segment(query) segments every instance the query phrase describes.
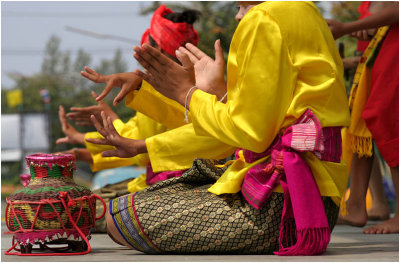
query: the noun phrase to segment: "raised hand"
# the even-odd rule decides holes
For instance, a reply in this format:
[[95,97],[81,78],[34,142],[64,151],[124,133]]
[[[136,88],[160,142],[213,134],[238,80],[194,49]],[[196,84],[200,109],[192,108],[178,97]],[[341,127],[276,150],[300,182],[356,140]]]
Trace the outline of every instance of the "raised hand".
[[134,49],[135,53],[134,58],[145,68],[145,72],[138,70],[134,71],[137,75],[148,82],[157,90],[164,95],[174,100],[183,105],[185,105],[186,94],[195,84],[195,76],[193,64],[187,55],[177,50],[176,53],[178,59],[182,64],[181,66],[163,54],[158,50],[152,47],[148,44],[145,44],[141,47],[135,46]]
[[335,20],[330,19],[326,19],[326,20],[334,38],[335,39],[339,38],[348,33],[346,29],[346,24]]
[[142,80],[142,79],[132,72],[122,73],[117,73],[109,75],[103,75],[98,73],[94,70],[86,66],[84,67],[85,71],[81,71],[81,75],[86,78],[96,83],[104,83],[107,85],[102,92],[96,97],[96,101],[102,100],[114,87],[118,87],[122,89],[121,90],[114,99],[113,104],[115,106],[122,101],[123,98],[130,92],[138,88]]
[[62,128],[63,134],[64,132],[65,137],[57,139],[56,144],[66,144],[64,143],[73,144],[84,144],[84,134],[79,132],[72,126],[67,122],[65,115],[65,111],[64,107],[60,105],[59,108],[59,113],[58,111],[59,118]]
[[56,154],[71,154],[79,161],[83,161],[88,163],[92,163],[93,161],[91,154],[88,149],[84,148],[72,148],[74,149],[65,150],[67,151],[56,152]]
[[126,158],[133,157],[139,154],[147,152],[146,144],[144,140],[134,140],[122,137],[118,133],[115,129],[112,123],[111,117],[106,115],[104,111],[101,112],[102,122],[100,123],[93,114],[91,117],[91,119],[98,132],[105,138],[103,139],[98,139],[86,138],[86,141],[96,144],[113,146],[117,149],[113,150],[104,151],[102,154],[103,157],[115,157]]
[[219,99],[223,97],[226,93],[226,86],[224,78],[224,73],[225,67],[223,51],[220,44],[220,40],[215,41],[215,61],[197,47],[191,43],[187,43],[186,47],[180,47],[179,51],[184,53],[188,56],[190,60],[194,65],[195,74],[196,80],[196,86],[200,89],[211,94],[215,94]]
[[[101,120],[101,115],[100,117],[101,111],[105,111],[107,115],[111,117],[112,121],[119,118],[118,116],[104,101],[100,100],[96,105],[85,107],[72,107],[70,108],[71,112],[67,113],[66,115],[70,120],[74,121],[76,125],[87,126],[93,126],[93,124],[90,118],[91,115],[93,115],[99,120]],[[93,98],[97,98],[99,96],[93,91],[92,90],[91,94]]]

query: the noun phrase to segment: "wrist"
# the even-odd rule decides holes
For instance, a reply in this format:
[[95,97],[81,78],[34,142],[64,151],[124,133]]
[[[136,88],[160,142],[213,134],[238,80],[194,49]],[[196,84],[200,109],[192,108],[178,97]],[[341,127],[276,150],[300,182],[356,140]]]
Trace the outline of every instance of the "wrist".
[[75,136],[76,143],[84,145],[85,144],[85,140],[84,139],[85,135],[86,134],[82,133],[77,132],[77,134]]
[[189,109],[190,102],[192,97],[193,93],[198,89],[197,86],[192,86],[194,87],[190,87],[192,88],[188,90],[187,95],[185,99],[185,101],[187,109]]
[[136,140],[138,141],[134,141],[136,142],[136,147],[138,155],[139,154],[147,153],[148,152],[147,147],[145,141],[146,140]]

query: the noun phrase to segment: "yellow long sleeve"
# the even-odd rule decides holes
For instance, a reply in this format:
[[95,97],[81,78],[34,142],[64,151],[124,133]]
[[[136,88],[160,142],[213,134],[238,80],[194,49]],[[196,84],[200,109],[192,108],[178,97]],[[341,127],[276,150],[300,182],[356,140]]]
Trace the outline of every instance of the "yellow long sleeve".
[[[159,123],[171,129],[174,128],[179,127],[186,124],[184,120],[185,117],[184,112],[184,107],[175,101],[168,98],[163,95],[154,89],[150,84],[145,81],[142,81],[142,85],[139,91],[136,90],[129,93],[126,97],[126,106],[131,108],[138,112],[140,112],[145,115]],[[191,120],[190,112],[189,114],[189,120]]]
[[[289,126],[309,108],[316,114],[323,127],[338,126],[347,126],[349,122],[349,112],[346,101],[346,96],[342,78],[343,68],[333,38],[325,21],[314,4],[307,2],[266,2],[251,9],[240,23],[233,37],[228,59],[228,102],[224,104],[217,102],[213,97],[198,90],[194,92],[190,104],[193,124],[196,134],[215,137],[228,144],[258,152],[266,150],[277,135]],[[343,162],[339,164],[321,161],[311,154],[306,154],[305,159],[313,173],[322,195],[331,196],[338,204],[346,186],[346,166]],[[216,194],[239,192],[245,173],[257,163],[248,164],[241,157],[231,165],[220,179],[208,190]]]
[[[317,115],[323,127],[332,126],[344,126],[349,124],[349,116],[342,76],[343,70],[337,50],[328,27],[323,25],[324,21],[313,4],[293,2],[284,3],[280,2],[266,2],[251,9],[240,23],[233,37],[228,59],[228,79],[227,83],[228,93],[228,102],[224,104],[217,101],[216,97],[196,89],[191,99],[190,110],[196,134],[206,136],[211,136],[220,140],[225,143],[257,152],[262,152],[267,149],[281,129],[290,126],[308,107]],[[296,14],[302,14],[302,19],[298,19]]]
[[206,136],[199,136],[194,133],[192,124],[188,124],[166,132],[146,139],[146,144],[154,173],[155,172],[170,170],[180,170],[187,169],[191,167],[195,158],[215,159],[222,159],[232,155],[237,148],[225,144],[214,138]]
[[[266,2],[251,9],[240,23],[233,37],[228,58],[228,78],[227,82],[228,98],[226,105],[217,101],[216,97],[198,90],[193,93],[190,104],[190,110],[193,123],[178,129],[146,139],[146,143],[152,163],[157,171],[173,167],[177,169],[189,168],[193,157],[212,158],[217,147],[226,147],[226,153],[237,148],[242,148],[257,152],[261,152],[267,149],[276,136],[289,126],[309,108],[315,113],[323,127],[348,126],[350,119],[343,79],[343,66],[330,30],[314,4],[310,2]],[[346,164],[326,162],[317,159],[312,153],[307,153],[303,156],[311,169],[322,196],[331,196],[337,204],[346,187]],[[212,186],[208,191],[218,194],[238,192],[245,174],[253,165],[267,160],[268,156],[252,164],[246,163],[242,157],[233,162],[217,183]],[[165,97],[159,96],[150,89],[144,89],[154,102],[168,104]],[[163,111],[147,110],[158,120],[166,116]],[[214,143],[196,143],[197,138],[203,138]],[[150,102],[146,101],[141,104],[143,108],[149,107]],[[281,191],[279,186],[275,191]]]

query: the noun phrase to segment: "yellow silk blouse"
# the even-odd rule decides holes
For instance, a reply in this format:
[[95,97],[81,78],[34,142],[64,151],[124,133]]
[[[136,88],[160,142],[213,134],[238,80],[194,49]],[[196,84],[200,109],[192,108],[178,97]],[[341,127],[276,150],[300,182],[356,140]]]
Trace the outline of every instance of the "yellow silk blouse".
[[[343,78],[343,66],[334,40],[325,20],[321,16],[316,6],[311,2],[265,2],[254,7],[248,12],[239,24],[232,39],[228,58],[227,73],[228,98],[226,104],[219,102],[216,96],[197,90],[193,93],[190,104],[192,123],[145,140],[154,171],[166,169],[162,164],[169,163],[169,170],[177,170],[190,167],[194,157],[213,158],[216,149],[221,146],[225,154],[231,153],[236,148],[242,148],[257,152],[265,151],[277,135],[289,126],[309,108],[315,113],[323,127],[348,126],[350,120]],[[321,161],[310,152],[302,155],[310,167],[322,196],[330,196],[338,204],[347,184],[346,169],[345,163],[336,163]],[[252,164],[246,163],[242,155],[239,159],[229,162],[230,166],[222,176],[209,190],[213,194],[234,193],[239,191],[245,174],[254,165],[266,161],[269,157],[263,158]],[[162,96],[149,96],[147,101],[135,101],[144,110],[163,101],[165,106],[168,99]],[[147,109],[160,118],[164,118],[165,114]],[[202,143],[197,138],[205,138]],[[282,191],[279,185],[275,190]],[[155,92],[149,89],[149,94]]]

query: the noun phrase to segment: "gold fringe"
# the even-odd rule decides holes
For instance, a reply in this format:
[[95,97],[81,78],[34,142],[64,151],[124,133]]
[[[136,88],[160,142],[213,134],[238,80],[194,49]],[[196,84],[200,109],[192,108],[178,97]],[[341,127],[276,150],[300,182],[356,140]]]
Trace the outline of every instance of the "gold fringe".
[[350,134],[349,135],[350,141],[353,153],[357,153],[359,158],[364,157],[371,157],[373,153],[372,148],[373,150],[372,137],[362,137]]

